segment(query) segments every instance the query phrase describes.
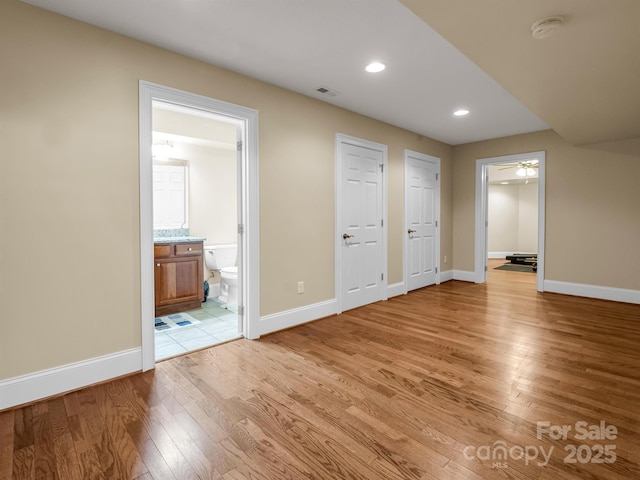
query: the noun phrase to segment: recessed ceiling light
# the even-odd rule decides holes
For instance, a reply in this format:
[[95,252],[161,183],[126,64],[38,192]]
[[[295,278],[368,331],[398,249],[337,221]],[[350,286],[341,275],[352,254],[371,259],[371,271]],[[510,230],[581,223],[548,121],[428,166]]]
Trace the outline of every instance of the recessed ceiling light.
[[377,73],[383,71],[386,67],[386,65],[380,62],[372,62],[365,67],[366,71],[370,73]]
[[507,181],[503,181],[501,182],[500,183],[500,184],[505,185],[509,184],[509,182]]
[[464,116],[469,114],[470,113],[469,110],[465,109],[460,109],[454,112],[455,117],[456,116]]

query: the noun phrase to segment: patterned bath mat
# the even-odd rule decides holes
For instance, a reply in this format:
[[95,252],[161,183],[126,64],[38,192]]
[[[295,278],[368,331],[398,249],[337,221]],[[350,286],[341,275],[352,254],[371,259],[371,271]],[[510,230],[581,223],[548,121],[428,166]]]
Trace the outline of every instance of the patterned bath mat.
[[155,318],[155,329],[158,331],[164,331],[201,323],[201,322],[193,317],[186,313],[178,313],[165,316]]

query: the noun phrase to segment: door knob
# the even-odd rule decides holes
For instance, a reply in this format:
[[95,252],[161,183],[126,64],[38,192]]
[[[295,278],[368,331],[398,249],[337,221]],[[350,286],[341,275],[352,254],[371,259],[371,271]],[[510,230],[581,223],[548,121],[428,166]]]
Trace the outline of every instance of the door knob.
[[350,238],[352,238],[355,236],[353,235],[349,235],[351,234],[344,233],[342,237],[345,241],[346,240]]
[[410,229],[408,229],[408,234],[416,233],[416,230]]

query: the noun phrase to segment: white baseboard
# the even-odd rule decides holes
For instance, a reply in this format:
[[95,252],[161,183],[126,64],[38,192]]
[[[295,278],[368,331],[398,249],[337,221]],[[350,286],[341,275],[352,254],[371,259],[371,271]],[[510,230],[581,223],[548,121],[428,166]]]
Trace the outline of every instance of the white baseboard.
[[262,335],[284,329],[288,328],[321,318],[333,315],[337,313],[337,300],[333,299],[327,301],[285,311],[263,316],[259,319],[258,334]]
[[470,282],[476,282],[476,276],[475,272],[471,271],[470,271],[453,270],[453,278],[454,280],[458,280]]
[[543,287],[544,291],[549,292],[571,295],[630,303],[640,304],[640,291],[636,290],[624,289],[592,285],[572,283],[559,281],[548,280],[544,280]]
[[439,275],[440,275],[440,283],[453,280],[454,278],[454,271],[452,270],[448,270],[446,271],[441,271]]
[[400,282],[389,285],[388,284],[387,291],[388,298],[391,298],[397,296],[406,294],[407,292],[404,282]]
[[33,373],[0,381],[0,410],[6,409],[74,390],[138,371],[142,371],[141,347],[120,352]]
[[506,258],[506,256],[510,255],[514,255],[512,254],[518,250],[515,250],[511,252],[488,252],[488,258],[494,259],[495,258],[502,258],[502,259]]

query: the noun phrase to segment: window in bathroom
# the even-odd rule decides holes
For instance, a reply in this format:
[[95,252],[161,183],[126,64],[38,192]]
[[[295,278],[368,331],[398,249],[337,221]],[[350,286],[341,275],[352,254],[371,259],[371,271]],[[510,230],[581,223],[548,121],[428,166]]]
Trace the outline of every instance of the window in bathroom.
[[153,215],[154,229],[183,229],[188,228],[188,162],[177,160],[154,161],[153,168]]

